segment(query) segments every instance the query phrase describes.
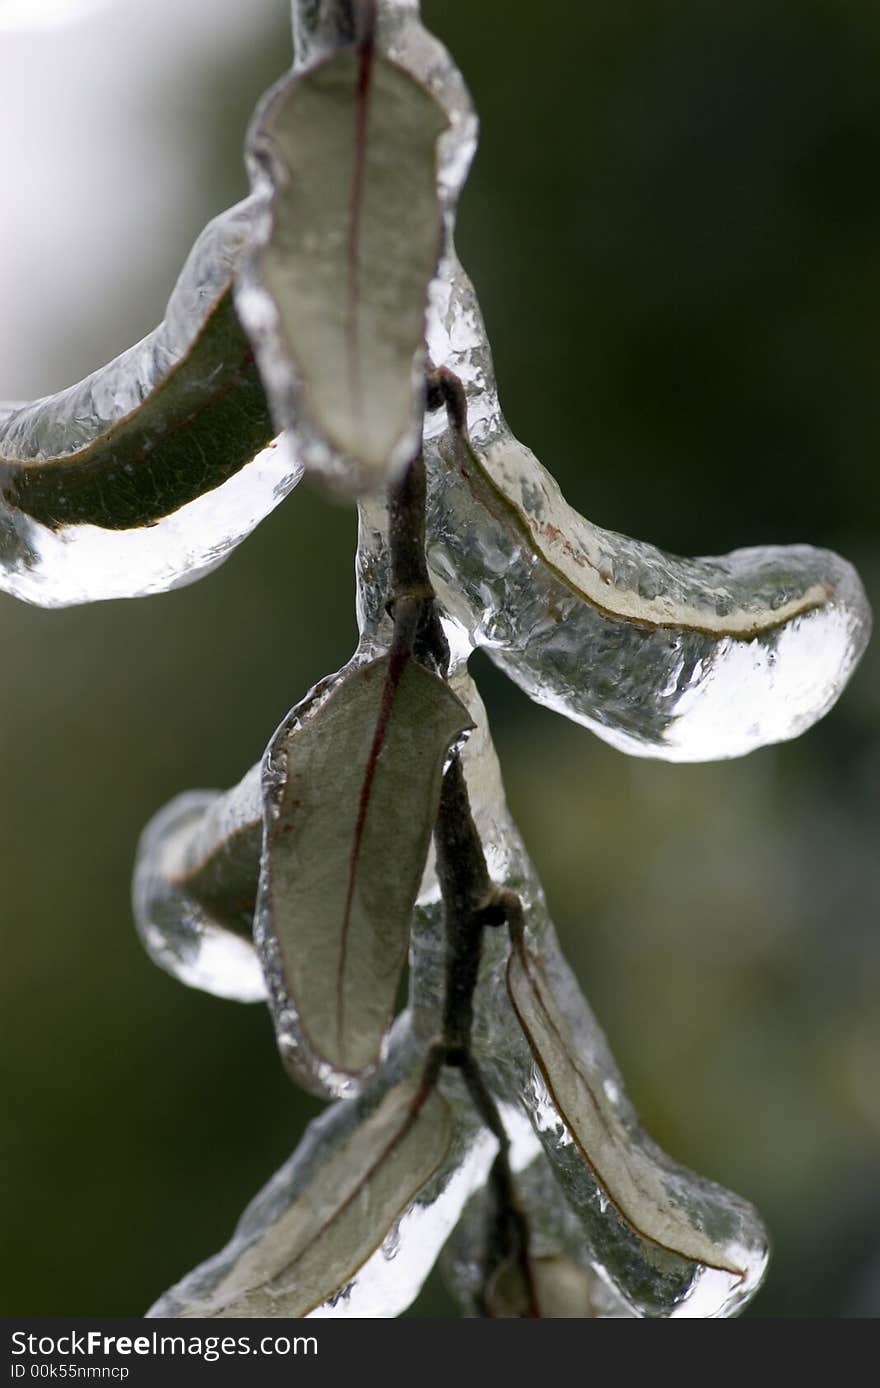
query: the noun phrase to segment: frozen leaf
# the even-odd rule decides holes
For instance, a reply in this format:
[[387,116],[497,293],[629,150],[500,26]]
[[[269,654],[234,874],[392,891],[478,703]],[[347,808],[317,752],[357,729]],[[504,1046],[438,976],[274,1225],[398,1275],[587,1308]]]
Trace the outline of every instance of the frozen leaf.
[[133,907],[138,932],[152,960],[186,984],[223,997],[249,1002],[267,997],[261,967],[252,944],[252,924],[258,882],[262,832],[259,765],[231,792],[193,791],[174,798],[146,827],[139,843],[133,886]]
[[438,139],[448,124],[445,111],[424,84],[377,50],[372,34],[341,50],[283,81],[263,101],[248,138],[255,183],[265,203],[258,244],[238,296],[240,310],[254,341],[279,426],[294,428],[303,461],[350,491],[379,486],[417,452],[422,412],[425,320],[429,286],[440,254],[442,208],[437,185]]
[[294,486],[302,472],[272,440],[273,426],[250,344],[240,325],[232,302],[232,283],[253,228],[253,204],[249,200],[209,223],[193,248],[170,299],[162,324],[136,346],[71,388],[31,404],[0,406],[0,588],[30,602],[52,606],[160,591],[190,581],[216,566]]
[[461,380],[469,441],[448,431],[440,411],[426,419],[426,456],[429,468],[429,561],[445,608],[530,697],[581,723],[624,752],[676,761],[708,760],[733,756],[801,734],[833,706],[861,657],[870,634],[872,614],[854,568],[835,554],[806,546],[746,548],[718,558],[682,559],[593,525],[567,504],[553,478],[512,434],[500,409],[488,341],[473,286],[450,250],[432,300],[428,332],[430,358]]
[[390,654],[369,663],[351,665],[292,712],[268,747],[265,764],[266,827],[257,917],[257,940],[270,983],[280,1050],[296,1079],[323,1092],[344,1092],[354,1077],[379,1060],[406,955],[410,923],[437,809],[443,763],[450,745],[471,725],[468,712],[442,681],[416,662]]
[[404,1046],[402,1060],[399,1049],[373,1087],[359,1099],[336,1104],[311,1125],[297,1152],[247,1208],[228,1247],[165,1294],[148,1314],[155,1317],[291,1317],[355,1315],[396,1316],[412,1301],[475,1183],[485,1171],[486,1155],[471,1129],[457,1127],[450,1104],[436,1091],[428,1093],[422,1081],[422,1063]]
[[576,983],[562,961],[550,955],[545,965],[521,938],[514,944],[508,969],[508,986],[513,1006],[528,1041],[542,1080],[541,1100],[556,1113],[560,1132],[565,1133],[596,1182],[610,1218],[622,1219],[637,1239],[658,1249],[660,1266],[667,1256],[701,1267],[701,1279],[722,1292],[722,1301],[735,1301],[753,1279],[756,1255],[762,1267],[766,1249],[762,1230],[749,1228],[748,1209],[723,1191],[671,1162],[643,1133],[617,1079],[610,1072],[601,1050],[557,1000],[571,998]]

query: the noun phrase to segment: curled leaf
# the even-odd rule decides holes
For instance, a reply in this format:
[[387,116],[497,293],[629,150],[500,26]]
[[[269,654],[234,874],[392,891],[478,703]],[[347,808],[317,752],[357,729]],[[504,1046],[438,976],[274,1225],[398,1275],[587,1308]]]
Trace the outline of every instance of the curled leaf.
[[449,434],[434,455],[429,557],[442,595],[496,662],[530,696],[580,722],[623,751],[677,761],[707,760],[741,755],[755,747],[797,736],[824,714],[837,699],[865,649],[871,626],[870,608],[856,571],[836,554],[802,545],[740,550],[719,558],[684,560],[590,524],[565,502],[555,482],[529,451],[508,435],[481,449]]
[[268,977],[280,1050],[295,1079],[322,1092],[347,1092],[353,1079],[379,1060],[405,960],[412,912],[423,872],[438,803],[443,762],[452,743],[472,724],[466,709],[443,681],[413,660],[399,661],[394,653],[365,664],[353,664],[295,709],[271,741],[265,760],[266,823],[257,915],[257,941]]
[[302,473],[272,441],[273,428],[251,345],[239,323],[232,299],[232,284],[252,232],[254,204],[248,200],[213,220],[196,242],[169,301],[164,320],[148,337],[77,385],[31,404],[0,406],[0,589],[47,607],[159,591],[187,582],[216,566],[293,487]]
[[766,1237],[753,1211],[745,1202],[671,1161],[644,1133],[609,1062],[603,1039],[591,1023],[570,971],[554,949],[541,956],[520,936],[514,943],[507,970],[508,993],[534,1060],[530,1101],[546,1149],[564,1189],[588,1218],[589,1238],[598,1258],[607,1266],[604,1246],[628,1248],[625,1279],[617,1285],[630,1302],[648,1314],[726,1316],[759,1286],[767,1260]]
[[[229,1245],[167,1292],[148,1314],[160,1318],[295,1317],[332,1314],[340,1301],[372,1298],[370,1261],[393,1230],[410,1219],[421,1225],[425,1249],[412,1248],[399,1265],[399,1276],[383,1283],[384,1308],[375,1307],[365,1314],[397,1315],[416,1294],[439,1246],[429,1231],[434,1204],[440,1204],[458,1160],[455,1125],[449,1104],[435,1091],[428,1091],[419,1078],[405,1076],[362,1099],[335,1105],[311,1125],[299,1149],[245,1211]],[[448,1231],[448,1215],[444,1214],[437,1226],[441,1242]]]
[[683,559],[589,523],[566,502],[553,478],[513,435],[500,408],[490,349],[474,287],[453,254],[444,266],[443,291],[432,298],[427,340],[433,365],[451,372],[463,387],[458,409],[471,440],[446,430],[440,412],[426,418],[426,455],[429,471],[429,559],[436,588],[446,608],[459,619],[471,637],[531,698],[583,724],[623,752],[675,761],[700,761],[736,756],[801,734],[831,708],[855,669],[870,636],[871,613],[862,584],[853,567],[834,553],[804,545],[745,549],[715,558]]
[[349,491],[380,486],[418,450],[422,404],[425,319],[429,287],[440,253],[441,225],[437,142],[447,125],[447,115],[426,85],[364,40],[284,79],[263,102],[248,138],[255,185],[266,208],[259,243],[238,293],[238,307],[252,335],[280,428],[293,428],[302,460]]

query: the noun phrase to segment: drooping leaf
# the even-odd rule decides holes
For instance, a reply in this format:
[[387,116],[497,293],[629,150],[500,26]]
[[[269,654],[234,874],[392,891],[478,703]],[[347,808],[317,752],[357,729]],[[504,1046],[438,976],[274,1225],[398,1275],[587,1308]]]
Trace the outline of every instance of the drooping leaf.
[[405,1079],[389,1088],[374,1105],[361,1106],[358,1101],[335,1106],[312,1126],[299,1150],[245,1212],[228,1247],[169,1291],[149,1312],[155,1317],[306,1317],[345,1291],[433,1176],[443,1168],[454,1142],[455,1124],[448,1103],[436,1092],[426,1093],[418,1080]]
[[624,752],[678,762],[733,757],[804,732],[834,704],[861,657],[871,631],[871,611],[856,571],[836,554],[804,545],[746,549],[716,558],[683,559],[593,525],[567,504],[553,478],[501,422],[491,445],[475,447],[450,434],[429,450],[429,554],[438,591],[492,658],[529,696],[578,721]]
[[639,1239],[653,1245],[663,1254],[698,1265],[730,1289],[721,1302],[736,1300],[761,1277],[767,1251],[746,1246],[742,1220],[731,1220],[734,1197],[671,1162],[643,1133],[619,1088],[592,1059],[587,1045],[580,1045],[555,994],[569,986],[558,968],[552,978],[521,936],[514,944],[507,970],[509,996],[547,1090],[547,1094],[572,1142],[593,1173],[607,1210],[613,1210]]
[[270,981],[279,1046],[292,1072],[303,1083],[334,1094],[334,1075],[344,1084],[377,1061],[392,1012],[406,952],[410,922],[438,806],[442,766],[450,745],[472,724],[468,712],[444,682],[413,660],[398,662],[393,655],[347,669],[318,696],[310,698],[285,721],[265,755],[267,814],[257,917],[257,940]]
[[419,444],[427,292],[441,248],[441,207],[437,186],[437,139],[448,123],[446,113],[425,85],[367,43],[338,51],[300,75],[287,77],[267,98],[252,127],[249,144],[256,184],[267,205],[265,238],[251,260],[237,300],[254,341],[279,425],[293,430],[303,461],[350,491],[380,486],[394,469],[407,463]]
[[[274,429],[250,342],[239,323],[231,288],[253,228],[252,200],[229,210],[209,224],[193,248],[170,299],[163,322],[141,342],[75,386],[30,404],[0,406],[0,587],[27,600],[53,606],[99,598],[133,595],[170,588],[216,565],[293,486],[301,474],[296,465],[267,453]],[[239,486],[239,475],[250,469],[250,480]]]

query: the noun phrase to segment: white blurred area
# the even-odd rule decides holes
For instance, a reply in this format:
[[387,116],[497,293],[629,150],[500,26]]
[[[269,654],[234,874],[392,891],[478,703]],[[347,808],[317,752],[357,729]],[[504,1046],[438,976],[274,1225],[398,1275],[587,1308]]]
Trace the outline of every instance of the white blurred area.
[[77,22],[113,1],[111,0],[0,0],[0,31],[9,29],[26,30],[44,29]]
[[[154,327],[181,264],[203,221],[222,209],[228,199],[204,184],[212,134],[226,97],[223,78],[273,33],[283,33],[290,0],[0,0],[0,164],[3,192],[0,201],[0,399],[27,399],[66,387]],[[278,53],[277,76],[290,62],[289,41]]]

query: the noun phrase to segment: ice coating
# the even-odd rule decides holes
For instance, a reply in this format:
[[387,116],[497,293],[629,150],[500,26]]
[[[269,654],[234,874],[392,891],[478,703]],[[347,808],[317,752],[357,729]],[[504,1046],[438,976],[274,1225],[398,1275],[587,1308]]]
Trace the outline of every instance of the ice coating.
[[144,830],[138,848],[133,885],[133,909],[138,933],[152,961],[184,983],[218,996],[245,1002],[265,1000],[267,993],[260,963],[250,939],[258,873],[262,828],[258,765],[231,792],[191,791],[176,797],[153,818]]
[[[256,209],[253,240],[236,285],[236,306],[253,342],[278,426],[286,431],[293,454],[307,466],[343,490],[362,492],[377,484],[373,470],[347,455],[311,415],[311,396],[283,330],[279,308],[263,267],[263,254],[275,235],[276,189],[283,193],[288,178],[267,135],[274,111],[293,81],[363,37],[362,23],[370,21],[369,5],[313,3],[308,0],[293,0],[294,62],[290,73],[266,93],[253,117],[246,144],[246,155]],[[445,48],[423,28],[416,0],[380,0],[375,13],[375,41],[369,50],[410,75],[436,100],[447,124],[436,142],[436,179],[441,229],[437,266],[428,288],[429,300],[440,293],[449,258],[456,203],[476,146],[477,121],[463,79]],[[387,459],[387,477],[399,474],[419,448],[425,353],[421,346],[412,357],[408,416]],[[349,239],[350,229],[339,227],[339,240]]]
[[[544,1318],[632,1318],[634,1313],[594,1265],[592,1251],[576,1214],[564,1196],[542,1151],[516,1176],[517,1201],[529,1224],[529,1255],[539,1311]],[[491,1207],[485,1186],[471,1198],[442,1254],[441,1266],[446,1281],[466,1316],[503,1315],[491,1306],[491,1280],[487,1307],[486,1234]]]
[[[141,342],[75,386],[32,404],[0,406],[0,589],[27,602],[50,607],[159,592],[193,581],[217,566],[296,485],[303,471],[284,445],[274,440],[262,390],[231,306],[231,284],[253,224],[253,205],[249,199],[214,219],[197,239],[171,295],[163,322]],[[155,488],[155,504],[138,494],[138,472],[167,440],[164,429],[191,425],[197,419],[206,436],[197,441],[201,465],[186,469],[163,463],[162,483]],[[211,427],[203,406],[215,378],[226,382],[217,397],[222,415]],[[101,515],[104,469],[111,474],[117,500]],[[95,499],[87,509],[70,500],[70,476]],[[235,410],[235,439],[230,441],[228,410]],[[177,391],[173,418],[167,414],[170,391]],[[127,450],[114,461],[115,439]]]
[[675,761],[701,761],[742,755],[760,746],[798,736],[825,714],[838,698],[866,647],[872,615],[860,580],[853,567],[834,553],[804,545],[743,549],[718,558],[682,559],[593,525],[568,505],[553,478],[510,432],[499,407],[489,348],[474,290],[457,261],[450,260],[442,293],[435,296],[428,325],[432,360],[456,373],[465,390],[470,446],[448,430],[439,411],[426,424],[426,454],[429,465],[429,560],[442,602],[492,658],[530,697],[581,723],[623,752]]
[[[246,1209],[228,1246],[169,1290],[146,1314],[159,1318],[292,1316],[298,1318],[395,1317],[413,1301],[470,1195],[485,1177],[495,1149],[495,1141],[476,1124],[461,1093],[431,1098],[435,1107],[424,1143],[391,1173],[391,1190],[377,1191],[364,1187],[364,1173],[356,1166],[358,1136],[382,1118],[381,1110],[397,1087],[417,1088],[424,1055],[403,1023],[398,1026],[387,1065],[360,1099],[335,1104],[310,1125],[297,1151]],[[377,1162],[393,1160],[395,1154],[389,1142]],[[413,1195],[407,1194],[410,1181],[418,1187]],[[348,1222],[340,1235],[341,1218]]]

